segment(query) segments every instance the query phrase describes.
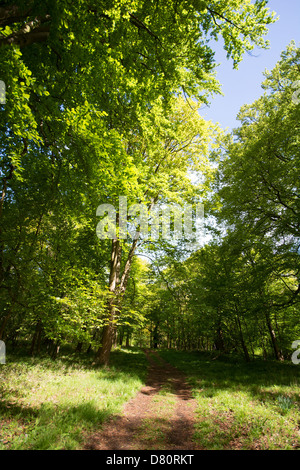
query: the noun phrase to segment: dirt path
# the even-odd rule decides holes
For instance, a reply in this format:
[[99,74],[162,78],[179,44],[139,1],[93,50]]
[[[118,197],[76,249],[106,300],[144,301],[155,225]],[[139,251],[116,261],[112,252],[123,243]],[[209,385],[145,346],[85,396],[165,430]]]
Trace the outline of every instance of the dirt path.
[[198,450],[192,439],[193,435],[194,415],[197,401],[192,398],[191,392],[182,373],[162,359],[155,351],[145,351],[150,365],[147,383],[134,398],[126,404],[121,415],[115,417],[108,421],[101,431],[90,437],[84,448],[89,450]]

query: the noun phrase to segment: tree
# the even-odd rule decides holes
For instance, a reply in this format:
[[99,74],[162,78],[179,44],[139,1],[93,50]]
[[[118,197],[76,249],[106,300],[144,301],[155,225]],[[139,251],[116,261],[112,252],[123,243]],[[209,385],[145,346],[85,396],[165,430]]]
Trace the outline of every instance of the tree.
[[293,98],[294,90],[293,85],[299,74],[299,50],[292,42],[281,55],[281,59],[272,72],[265,72],[266,79],[261,87],[266,90],[263,96],[252,104],[242,107],[239,116],[242,125],[235,131],[234,139],[229,143],[219,166],[219,173],[215,198],[221,209],[215,212],[219,225],[223,223],[232,244],[239,246],[239,252],[249,266],[248,270],[252,280],[252,311],[265,321],[276,359],[281,359],[283,355],[274,329],[282,336],[278,319],[291,312],[290,307],[299,301],[300,284],[299,279],[299,234],[300,206],[298,133],[299,121],[299,107]]
[[[227,155],[220,167],[220,189],[218,193],[223,204],[219,217],[227,221],[228,226],[237,232],[250,234],[259,239],[272,240],[273,246],[277,253],[282,253],[296,279],[298,275],[299,251],[299,217],[300,212],[299,169],[300,165],[298,147],[299,139],[298,132],[300,107],[291,99],[294,92],[292,85],[299,74],[299,49],[292,43],[282,55],[281,60],[272,72],[267,72],[263,88],[268,91],[252,105],[244,106],[239,115],[242,125],[236,132],[236,141],[229,145]],[[296,296],[300,290],[300,284],[292,295]]]
[[[206,39],[222,37],[229,56],[237,66],[244,52],[256,46],[267,47],[263,37],[275,17],[267,10],[265,1],[236,1],[233,6],[228,0],[207,2],[189,1],[180,2],[118,1],[85,1],[71,4],[65,0],[40,2],[16,0],[15,2],[0,1],[0,36],[1,78],[6,84],[6,104],[1,107],[0,121],[2,186],[1,190],[0,213],[2,225],[0,236],[0,280],[5,316],[1,327],[2,331],[11,317],[12,308],[28,312],[31,281],[38,278],[37,286],[53,287],[54,291],[61,288],[71,307],[75,294],[67,295],[67,268],[74,269],[77,278],[84,267],[88,268],[88,286],[98,279],[109,284],[109,312],[117,308],[116,291],[122,293],[127,286],[131,265],[137,242],[127,249],[127,259],[120,261],[120,243],[116,239],[112,244],[110,278],[108,282],[104,264],[109,255],[105,241],[97,248],[92,230],[96,207],[101,202],[115,203],[120,194],[128,196],[129,202],[142,200],[151,205],[159,193],[172,200],[176,186],[183,192],[188,159],[187,150],[179,148],[193,127],[191,118],[181,141],[177,133],[184,128],[182,111],[174,112],[174,96],[184,95],[190,105],[195,98],[202,103],[219,89],[214,73],[213,49]],[[65,233],[81,253],[80,259],[71,257],[70,262],[65,261],[69,252],[66,239],[58,240],[52,232],[62,235],[64,223],[68,227]],[[84,234],[91,237],[91,250],[79,241]],[[60,303],[54,309],[60,319],[66,307]],[[98,267],[88,259],[91,252],[97,256]],[[41,287],[37,287],[36,301],[43,296]],[[194,146],[189,142],[189,149],[195,163]],[[79,287],[86,278],[83,273],[78,281]],[[31,269],[32,277],[27,275],[27,269]],[[167,170],[168,164],[174,175]],[[186,193],[185,198],[194,198]],[[159,151],[163,157],[160,163]]]
[[[168,286],[174,289],[175,298],[188,299],[187,304],[182,299],[179,316],[182,334],[185,328],[183,320],[187,311],[190,315],[189,336],[196,330],[200,338],[204,336],[206,345],[221,351],[240,350],[247,361],[259,351],[264,355],[271,354],[279,361],[289,354],[291,342],[300,334],[295,314],[299,300],[299,164],[298,135],[299,105],[293,98],[299,70],[299,51],[292,42],[282,54],[281,59],[273,71],[267,73],[263,87],[267,92],[252,105],[244,106],[240,113],[242,124],[235,132],[233,138],[226,136],[221,147],[213,152],[212,156],[218,164],[217,177],[211,179],[214,194],[207,201],[208,213],[216,217],[217,229],[212,232],[216,237],[212,242],[179,264],[176,270],[169,267],[175,264],[174,258],[163,272]],[[168,300],[175,318],[176,304],[169,294]],[[164,313],[157,316],[162,332]],[[168,289],[160,294],[161,299],[168,295]]]
[[[10,132],[8,169],[5,176],[6,181],[20,164],[20,160],[27,153],[28,141],[41,142],[49,146],[58,129],[66,124],[65,115],[87,103],[85,112],[105,112],[107,125],[119,130],[130,127],[135,120],[138,110],[147,110],[160,95],[166,100],[181,89],[189,96],[196,96],[204,101],[210,93],[218,91],[217,82],[212,73],[214,68],[213,53],[205,38],[210,34],[215,38],[222,34],[228,54],[237,65],[246,50],[251,50],[255,44],[266,47],[263,36],[267,31],[267,24],[274,22],[274,15],[267,10],[265,1],[249,2],[237,1],[233,9],[227,0],[223,0],[217,8],[212,1],[209,6],[203,2],[189,1],[177,3],[170,1],[162,3],[141,1],[85,1],[72,5],[65,0],[54,2],[24,1],[20,0],[13,3],[1,2],[0,11],[2,80],[6,83],[7,101],[1,117],[6,130]],[[52,117],[45,120],[45,114]]]
[[[183,204],[187,202],[194,202],[200,196],[205,197],[205,184],[196,185],[192,183],[188,176],[188,170],[199,171],[201,168],[203,174],[211,172],[208,158],[209,146],[214,144],[213,139],[218,137],[216,126],[204,121],[200,116],[196,104],[193,109],[181,98],[174,100],[173,109],[168,116],[164,116],[162,105],[159,101],[142,121],[140,135],[128,142],[127,148],[129,148],[139,172],[133,186],[133,177],[130,181],[131,201],[134,197],[143,204],[149,214],[155,205],[161,201],[165,203],[179,202]],[[113,340],[116,310],[120,311],[123,297],[126,290],[133,258],[138,246],[146,241],[138,235],[133,237],[130,243],[126,244],[118,234],[112,241],[109,288],[112,294],[108,306],[108,323],[105,328],[101,347],[98,351],[95,359],[96,363],[107,364]],[[116,221],[121,217],[118,212]]]

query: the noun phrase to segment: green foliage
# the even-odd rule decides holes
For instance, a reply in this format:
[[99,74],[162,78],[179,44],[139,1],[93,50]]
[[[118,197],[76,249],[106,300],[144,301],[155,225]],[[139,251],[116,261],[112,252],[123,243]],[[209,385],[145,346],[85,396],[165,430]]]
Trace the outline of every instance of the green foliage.
[[[243,106],[239,114],[241,125],[231,136],[200,117],[199,108],[220,91],[214,58],[214,41],[221,40],[234,67],[238,67],[244,53],[269,44],[264,38],[275,17],[264,0],[181,1],[177,2],[84,0],[71,3],[65,0],[39,2],[18,0],[12,5],[6,2],[1,5],[0,38],[1,79],[6,84],[6,103],[0,108],[1,172],[0,232],[0,338],[5,340],[8,352],[24,342],[33,356],[47,349],[54,359],[61,345],[67,344],[78,351],[96,349],[105,342],[107,328],[111,326],[108,346],[133,342],[139,346],[158,346],[215,351],[217,355],[242,353],[247,363],[258,355],[288,358],[292,342],[300,335],[298,318],[299,280],[299,105],[295,99],[295,84],[299,79],[299,50],[293,42],[289,45],[272,71],[266,71],[262,96],[252,104]],[[98,240],[96,233],[96,210],[99,204],[108,203],[118,207],[119,196],[126,196],[128,205],[142,202],[150,208],[156,203],[205,204],[205,212],[216,225],[208,226],[213,240],[196,252],[190,252],[184,239],[177,246],[165,240]],[[24,410],[33,398],[27,383],[24,400],[16,406],[17,426],[25,426],[29,433],[27,443],[20,437],[11,448],[75,448],[83,421],[97,424],[105,419],[108,410],[99,408],[93,396],[84,404],[72,397],[72,406],[60,396],[58,406],[34,404],[29,419]],[[103,369],[101,378],[87,368],[84,373],[70,372],[75,384],[82,379],[95,391],[95,381],[99,380],[107,396],[112,392],[101,381],[108,372]],[[277,405],[283,413],[294,410],[285,393]],[[257,414],[251,425],[251,440],[257,429],[267,428]],[[243,407],[235,413],[233,431],[242,423]],[[115,371],[116,395],[125,376]],[[209,441],[213,422],[208,419],[203,424]],[[64,392],[72,394],[68,380],[60,379]],[[19,390],[18,380],[9,367],[8,377]],[[138,381],[128,383],[125,399],[137,385]],[[232,403],[226,394],[227,410],[221,409],[225,420]],[[206,398],[210,399],[215,392],[207,387]],[[47,427],[50,414],[54,414],[53,426]],[[60,429],[62,440],[57,440],[56,426]],[[116,409],[107,397],[106,407]],[[148,262],[141,261],[137,254],[144,254]],[[66,423],[65,409],[72,410]],[[128,372],[126,360],[121,366]]]
[[91,368],[87,359],[63,350],[60,358],[55,361],[47,357],[31,358],[23,352],[21,356],[8,354],[6,365],[0,368],[1,384],[0,390],[1,398],[1,417],[0,450],[74,450],[82,448],[83,442],[89,434],[99,430],[105,421],[114,414],[120,412],[123,404],[137,392],[145,380],[146,360],[142,353],[132,350],[123,349],[112,353],[110,369],[102,370]]
[[299,210],[299,154],[298,150],[299,140],[298,126],[300,109],[298,105],[294,103],[292,96],[294,92],[292,85],[299,76],[299,49],[292,43],[282,55],[281,59],[272,72],[265,72],[266,78],[262,86],[266,90],[263,96],[251,105],[247,105],[242,108],[238,117],[241,122],[241,127],[236,130],[236,140],[228,148],[227,156],[220,168],[221,187],[218,195],[224,200],[221,216],[227,219],[229,224],[242,227],[257,234],[263,234],[276,240],[278,244],[290,245],[291,249],[297,245]]
[[294,405],[294,403],[292,399],[290,397],[281,395],[279,397],[278,395],[277,401],[279,406],[282,411],[283,414],[285,414],[289,412]]
[[[268,47],[263,38],[274,19],[264,1],[206,2],[98,1],[18,2],[1,6],[0,38],[1,78],[6,84],[6,104],[1,107],[0,119],[2,196],[0,206],[1,227],[0,238],[0,254],[1,312],[0,335],[13,344],[22,339],[32,340],[31,350],[39,350],[41,341],[65,341],[94,345],[99,342],[103,325],[109,321],[107,305],[114,295],[108,292],[111,249],[109,242],[97,239],[95,231],[95,212],[98,205],[105,202],[116,204],[120,195],[127,196],[129,204],[136,202],[165,202],[194,203],[207,197],[216,170],[210,162],[210,151],[218,148],[223,136],[218,128],[200,118],[198,108],[219,91],[213,52],[214,39],[223,38],[228,55],[236,66],[244,54],[255,46]],[[123,333],[146,328],[141,298],[149,293],[146,286],[133,280],[124,294],[122,315],[118,297],[112,300],[119,312],[114,322]],[[131,252],[129,243],[123,243],[122,270]],[[197,174],[199,184],[191,184],[190,173]],[[179,319],[182,312],[183,296],[177,304]],[[132,276],[139,276],[139,270],[132,267]],[[186,312],[186,326],[191,319]]]
[[242,354],[248,362],[259,353],[265,357],[273,355],[278,359],[290,358],[292,342],[300,335],[298,318],[299,292],[299,199],[300,187],[298,138],[299,107],[293,98],[294,89],[292,85],[297,79],[299,72],[299,49],[291,42],[272,72],[267,72],[263,87],[266,93],[254,103],[243,107],[239,115],[241,123],[234,136],[220,136],[221,149],[212,150],[211,155],[215,164],[211,173],[207,172],[205,180],[207,198],[206,213],[212,217],[211,242],[183,261],[183,251],[179,263],[174,254],[162,258],[159,278],[155,285],[156,298],[148,297],[150,319],[158,324],[161,345],[171,345],[186,349],[217,349],[220,353],[236,351]]
[[299,444],[298,426],[299,406],[299,385],[297,368],[292,364],[275,362],[270,360],[264,361],[257,359],[250,364],[243,361],[237,356],[231,356],[225,355],[217,358],[217,352],[183,352],[167,350],[159,352],[162,357],[185,373],[198,404],[196,415],[194,440],[202,448],[210,450],[293,450],[298,448]]

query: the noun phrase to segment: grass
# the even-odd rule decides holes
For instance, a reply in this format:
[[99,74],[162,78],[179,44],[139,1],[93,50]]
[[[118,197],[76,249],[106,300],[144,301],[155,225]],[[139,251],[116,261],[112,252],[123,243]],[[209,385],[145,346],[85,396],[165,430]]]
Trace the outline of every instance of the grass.
[[172,386],[167,382],[152,398],[151,408],[149,413],[149,417],[143,420],[141,427],[136,435],[137,440],[146,444],[148,450],[165,450],[165,442],[166,436],[170,430],[170,424],[176,404],[176,398],[173,393]]
[[248,363],[233,357],[220,357],[214,360],[214,356],[207,353],[190,353],[171,351],[161,351],[160,355],[166,360],[183,371],[187,376],[198,404],[194,439],[202,448],[212,450],[234,449],[249,450],[277,450],[281,449],[290,450],[300,448],[300,419],[299,415],[300,397],[300,366],[289,363],[282,363],[258,360]]
[[[66,353],[53,360],[46,356],[33,358],[23,354],[6,356],[6,364],[0,365],[0,450],[28,449],[35,450],[81,449],[87,435],[99,429],[107,418],[120,412],[124,404],[143,386],[147,371],[146,357],[142,352],[133,349],[112,351],[110,367],[96,368],[91,366],[92,358],[84,355]],[[185,373],[198,405],[196,416],[194,439],[201,448],[212,450],[234,449],[259,450],[300,449],[300,419],[299,415],[300,397],[300,367],[288,362],[282,363],[258,360],[247,363],[238,358],[222,356],[216,359],[207,353],[169,351],[158,351],[162,357]],[[153,449],[157,446],[163,449],[164,439],[175,404],[171,383],[167,382],[153,398],[154,419],[143,423],[143,437]]]
[[96,368],[91,366],[92,359],[73,354],[62,355],[54,361],[48,357],[31,358],[25,355],[7,356],[5,365],[0,365],[0,450],[55,450],[62,449],[71,450],[80,449],[87,433],[98,430],[108,417],[121,411],[123,404],[131,398],[141,387],[144,382],[146,373],[146,359],[142,352],[131,350],[112,351],[110,368]]

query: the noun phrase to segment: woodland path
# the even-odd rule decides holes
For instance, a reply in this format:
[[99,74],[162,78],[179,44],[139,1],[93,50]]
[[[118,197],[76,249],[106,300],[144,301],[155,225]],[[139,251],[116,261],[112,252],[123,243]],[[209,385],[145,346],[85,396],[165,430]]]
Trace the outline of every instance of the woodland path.
[[177,369],[162,359],[157,352],[147,350],[146,353],[149,364],[147,381],[145,385],[132,400],[126,403],[120,416],[115,416],[108,421],[99,432],[90,436],[84,447],[85,450],[195,450],[199,449],[193,441],[194,421],[194,415],[197,404],[185,379],[184,375]]

